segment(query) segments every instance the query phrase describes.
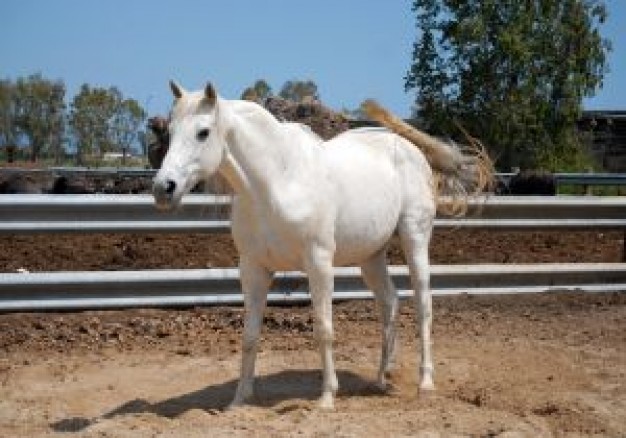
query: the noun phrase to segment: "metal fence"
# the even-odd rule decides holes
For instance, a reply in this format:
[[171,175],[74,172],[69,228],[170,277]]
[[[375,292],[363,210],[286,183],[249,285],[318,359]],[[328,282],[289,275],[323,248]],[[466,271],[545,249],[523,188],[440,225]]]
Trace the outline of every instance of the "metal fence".
[[[0,273],[0,310],[8,311],[145,306],[182,306],[241,302],[237,269],[215,269],[199,270],[170,270],[89,272]],[[145,195],[2,195],[0,199],[0,233],[100,232],[223,232],[229,230],[228,213],[231,198],[202,195],[190,195],[176,213],[160,213],[154,208],[152,197]],[[431,280],[434,294],[479,293],[521,293],[560,289],[577,289],[593,292],[626,290],[626,263],[577,264],[489,265],[467,265],[433,266]],[[437,218],[435,227],[475,227],[525,229],[544,228],[595,228],[626,229],[626,197],[498,197],[494,196],[472,201],[469,217],[454,219]],[[308,300],[305,277],[300,273],[288,272],[278,275],[269,298],[270,302],[287,302]],[[372,297],[361,282],[358,268],[338,268],[336,272],[335,300]],[[402,296],[411,295],[406,267],[395,266],[389,269]]]
[[[172,213],[159,212],[154,207],[153,197],[147,195],[1,195],[0,200],[0,233],[100,232],[223,232],[229,229],[230,196],[188,195],[180,209]],[[556,228],[626,228],[626,197],[592,197],[588,196],[528,197],[492,196],[471,201],[469,214],[462,218],[437,218],[434,226],[442,228],[468,227],[509,229]]]
[[[4,167],[0,167],[0,172],[22,172],[43,173],[47,172],[65,176],[77,175],[95,177],[108,177],[112,176],[127,177],[147,177],[152,178],[156,173],[156,169],[103,167],[98,168],[76,167],[51,167],[44,169],[28,169]],[[553,173],[557,185],[590,186],[626,186],[626,173],[580,173]],[[516,174],[509,172],[499,172],[495,175],[497,179],[507,182]]]
[[[14,273],[0,275],[0,311],[106,308],[153,306],[191,306],[213,304],[238,304],[242,302],[239,283],[239,271],[233,268],[225,269],[204,269],[133,271]],[[588,292],[626,291],[626,264],[581,264],[506,265],[435,265],[431,267],[431,282],[433,295],[530,293],[554,290],[580,290]],[[309,301],[306,278],[299,272],[278,273],[268,298],[270,304]],[[334,300],[373,298],[361,281],[359,268],[336,268]],[[412,296],[407,267],[391,266],[390,273],[401,297]]]

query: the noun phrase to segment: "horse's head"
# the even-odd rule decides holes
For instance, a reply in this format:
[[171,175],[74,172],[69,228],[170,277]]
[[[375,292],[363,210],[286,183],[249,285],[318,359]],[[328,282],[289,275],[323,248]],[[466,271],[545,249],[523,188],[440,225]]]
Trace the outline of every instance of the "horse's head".
[[158,172],[153,181],[153,193],[157,207],[161,209],[168,210],[175,208],[180,202],[183,196],[187,193],[200,181],[212,175],[219,167],[225,154],[226,143],[224,131],[218,122],[219,118],[218,97],[216,91],[209,82],[203,91],[188,92],[174,82],[169,82],[175,99],[172,110],[169,127],[170,141],[169,149]]

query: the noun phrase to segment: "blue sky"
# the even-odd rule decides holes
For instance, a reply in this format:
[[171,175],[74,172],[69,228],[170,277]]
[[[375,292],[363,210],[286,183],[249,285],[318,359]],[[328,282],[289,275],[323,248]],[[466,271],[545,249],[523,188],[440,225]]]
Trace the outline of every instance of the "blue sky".
[[[266,79],[275,91],[288,79],[312,79],[317,83],[323,102],[334,108],[356,108],[364,98],[374,97],[403,117],[410,114],[413,96],[404,92],[403,79],[410,62],[410,54],[416,31],[410,0],[377,1],[373,0],[258,1],[250,0],[211,1],[205,0],[105,0],[0,0],[0,78],[14,78],[40,72],[47,78],[64,80],[71,98],[83,82],[96,86],[118,86],[126,96],[135,98],[152,114],[166,113],[172,101],[167,82],[172,77],[189,89],[198,89],[210,79],[225,98],[238,98],[244,88],[260,78]],[[610,17],[604,28],[604,35],[611,40],[614,49],[609,58],[611,70],[596,97],[585,101],[586,109],[626,109],[626,29],[626,0],[607,0]]]

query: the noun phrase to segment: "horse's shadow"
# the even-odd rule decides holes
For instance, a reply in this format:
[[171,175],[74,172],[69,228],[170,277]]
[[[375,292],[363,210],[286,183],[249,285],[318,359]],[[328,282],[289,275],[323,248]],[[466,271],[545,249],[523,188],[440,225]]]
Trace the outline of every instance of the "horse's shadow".
[[[237,384],[237,379],[209,386],[202,389],[154,403],[141,399],[131,400],[100,416],[94,418],[78,417],[66,418],[51,424],[51,428],[58,432],[78,432],[103,419],[109,419],[124,415],[145,413],[149,413],[168,418],[175,418],[190,410],[197,409],[208,411],[215,411],[224,410],[233,398]],[[269,375],[257,377],[255,381],[255,390],[257,397],[250,405],[272,408],[288,400],[313,400],[320,396],[321,388],[322,373],[317,370],[289,370]],[[338,396],[373,396],[383,394],[371,381],[364,379],[360,376],[349,371],[337,371],[340,387]]]

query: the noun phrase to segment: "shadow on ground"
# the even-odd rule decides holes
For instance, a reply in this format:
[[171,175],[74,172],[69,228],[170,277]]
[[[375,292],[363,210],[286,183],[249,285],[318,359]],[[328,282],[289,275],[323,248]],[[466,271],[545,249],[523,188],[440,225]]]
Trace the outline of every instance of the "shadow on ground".
[[[208,411],[224,410],[233,398],[238,380],[232,380],[227,382],[208,386],[202,389],[158,402],[152,403],[142,399],[131,400],[96,418],[75,417],[63,419],[51,424],[51,428],[57,432],[79,432],[100,420],[114,418],[118,416],[147,413],[169,418],[175,418],[190,410],[197,409]],[[320,395],[322,378],[320,370],[290,370],[256,378],[256,398],[251,405],[271,408],[287,400],[314,400]],[[340,384],[339,396],[374,396],[382,394],[373,383],[349,371],[337,371]]]

